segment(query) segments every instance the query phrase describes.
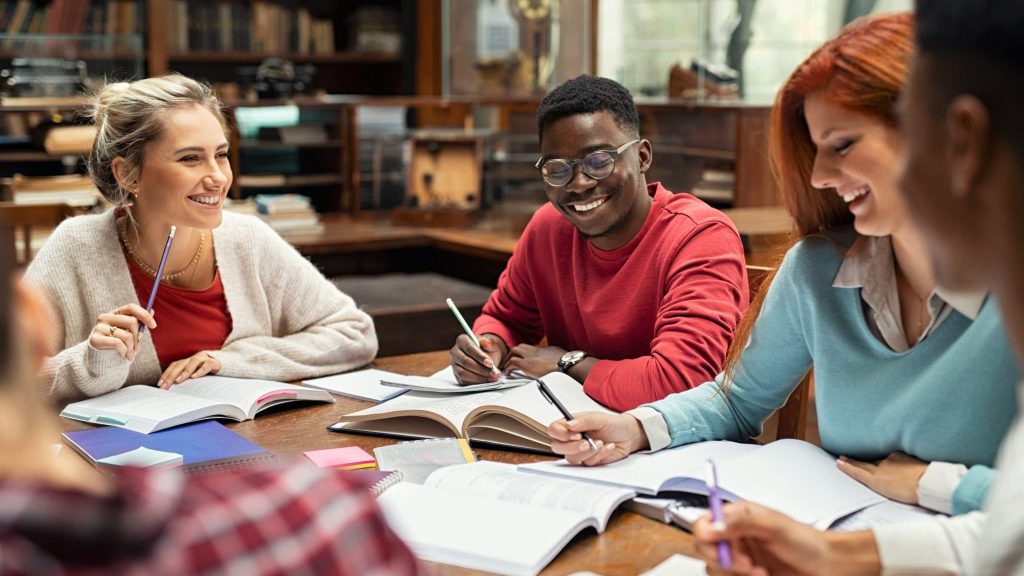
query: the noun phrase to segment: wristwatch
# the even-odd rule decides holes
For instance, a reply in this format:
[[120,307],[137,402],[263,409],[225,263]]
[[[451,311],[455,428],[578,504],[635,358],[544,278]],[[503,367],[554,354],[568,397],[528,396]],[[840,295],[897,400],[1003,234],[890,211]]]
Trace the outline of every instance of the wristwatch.
[[588,355],[584,352],[579,350],[573,350],[575,351],[570,351],[563,354],[558,361],[557,366],[561,372],[566,373],[574,366],[583,360]]

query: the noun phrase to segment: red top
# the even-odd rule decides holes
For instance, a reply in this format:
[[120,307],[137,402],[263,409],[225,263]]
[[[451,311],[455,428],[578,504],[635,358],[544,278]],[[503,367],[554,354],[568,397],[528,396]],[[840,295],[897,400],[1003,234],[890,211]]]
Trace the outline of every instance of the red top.
[[[218,271],[213,282],[207,289],[191,290],[171,286],[165,283],[161,285],[154,303],[154,317],[158,326],[151,334],[161,368],[166,369],[172,362],[189,357],[200,351],[219,350],[232,330],[232,321],[228,309],[221,278]],[[141,306],[145,306],[154,281],[125,253],[136,294]]]
[[569,350],[581,350],[601,360],[590,371],[584,385],[585,393],[607,406],[621,412],[712,380],[721,370],[734,330],[747,306],[748,293],[742,243],[734,226],[723,214],[688,194],[673,194],[656,182],[647,187],[654,200],[642,229],[624,246],[611,252],[597,249],[548,203],[533,216],[473,329],[477,334],[493,333],[503,338],[509,347],[522,343],[536,344],[546,335],[550,344]]

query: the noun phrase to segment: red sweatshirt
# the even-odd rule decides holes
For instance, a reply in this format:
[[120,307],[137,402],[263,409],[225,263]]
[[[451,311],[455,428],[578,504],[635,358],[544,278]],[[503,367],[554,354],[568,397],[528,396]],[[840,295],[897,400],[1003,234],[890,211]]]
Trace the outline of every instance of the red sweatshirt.
[[598,360],[584,382],[585,393],[612,409],[624,411],[712,380],[720,371],[735,329],[749,301],[742,243],[733,224],[722,214],[689,194],[673,194],[657,183],[647,185],[653,201],[643,228],[624,246],[611,252],[597,249],[548,203],[535,212],[473,329],[477,334],[492,333],[502,337],[510,348],[520,343],[536,344],[546,335],[549,344],[569,350],[581,350]]

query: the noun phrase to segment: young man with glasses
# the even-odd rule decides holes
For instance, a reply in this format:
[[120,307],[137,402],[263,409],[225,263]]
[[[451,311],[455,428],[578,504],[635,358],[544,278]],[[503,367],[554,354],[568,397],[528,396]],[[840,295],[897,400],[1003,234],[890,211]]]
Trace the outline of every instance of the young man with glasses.
[[[581,382],[587,394],[615,410],[628,410],[711,380],[720,370],[735,328],[749,301],[742,246],[737,230],[725,216],[689,194],[674,194],[659,183],[648,184],[644,176],[653,160],[652,144],[639,136],[639,116],[630,92],[612,80],[582,75],[559,86],[543,99],[537,115],[542,156],[536,163],[549,203],[538,210],[525,230],[495,290],[473,326],[481,342],[479,349],[466,334],[459,336],[450,352],[456,375],[463,384],[496,380],[492,367],[539,376],[559,369]],[[546,337],[547,346],[537,345]]]

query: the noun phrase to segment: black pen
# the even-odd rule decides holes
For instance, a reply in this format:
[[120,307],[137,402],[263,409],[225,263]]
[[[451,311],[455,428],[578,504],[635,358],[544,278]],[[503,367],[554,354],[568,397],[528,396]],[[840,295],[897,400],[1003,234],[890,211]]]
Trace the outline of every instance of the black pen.
[[[551,391],[541,379],[537,377],[538,388],[541,394],[552,404],[558,409],[568,422],[569,421],[573,420],[573,416],[565,407],[554,395]],[[586,432],[581,432],[582,438],[588,442],[595,452],[598,450],[598,446]]]

